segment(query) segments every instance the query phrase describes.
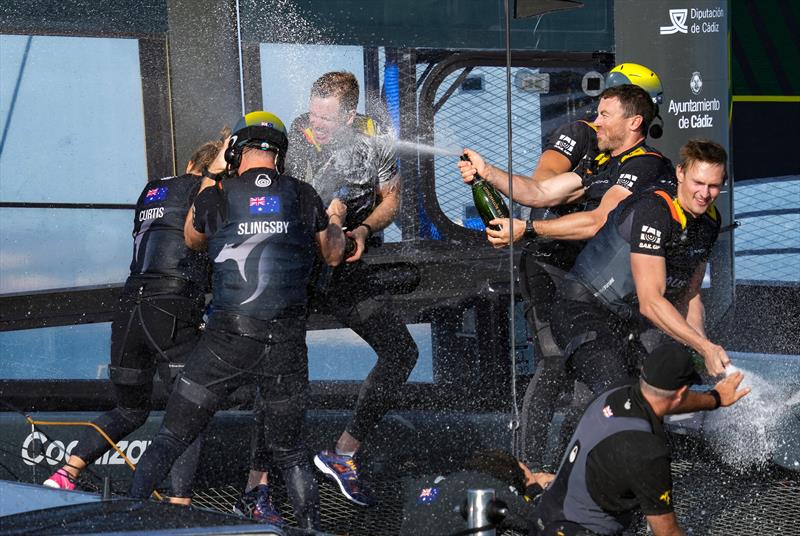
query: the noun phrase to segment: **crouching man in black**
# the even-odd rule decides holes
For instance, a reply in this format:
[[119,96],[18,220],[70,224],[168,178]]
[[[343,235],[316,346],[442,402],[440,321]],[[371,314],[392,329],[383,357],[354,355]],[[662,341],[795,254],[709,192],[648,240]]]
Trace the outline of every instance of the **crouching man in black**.
[[737,390],[743,378],[740,372],[732,373],[706,393],[688,390],[689,385],[701,382],[685,346],[670,342],[658,347],[645,359],[638,384],[620,387],[603,393],[590,404],[584,413],[572,438],[555,479],[544,492],[537,507],[531,534],[541,536],[581,536],[621,534],[637,511],[643,512],[654,536],[680,536],[684,534],[678,523],[674,510],[670,468],[671,458],[662,420],[665,415],[715,409],[721,406],[730,406],[748,393],[749,389]]
[[256,383],[266,404],[265,439],[284,478],[299,526],[317,529],[319,520],[317,487],[303,443],[303,427],[308,385],[308,367],[305,334],[307,288],[317,248],[329,266],[340,263],[344,252],[344,237],[341,227],[347,208],[335,198],[326,211],[313,187],[281,173],[288,144],[285,127],[278,117],[266,112],[251,112],[239,122],[224,154],[233,176],[203,190],[198,196],[185,229],[187,245],[197,249],[208,247],[209,258],[213,261],[212,310],[204,335],[190,357],[168,403],[162,427],[136,468],[130,496],[147,499],[182,452],[204,428],[224,398],[243,384]]

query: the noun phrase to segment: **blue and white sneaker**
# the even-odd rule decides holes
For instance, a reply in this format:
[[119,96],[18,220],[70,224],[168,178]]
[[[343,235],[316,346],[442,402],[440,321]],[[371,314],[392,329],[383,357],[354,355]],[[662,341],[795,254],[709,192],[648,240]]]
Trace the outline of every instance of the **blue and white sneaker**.
[[277,526],[282,526],[287,523],[275,507],[271,500],[268,485],[259,485],[242,495],[233,507],[234,512],[244,517],[252,519],[259,522],[270,524]]
[[358,477],[358,468],[352,456],[340,455],[330,451],[322,451],[314,457],[314,465],[329,478],[337,483],[343,495],[349,500],[361,506],[371,506],[375,504],[376,500],[367,483]]

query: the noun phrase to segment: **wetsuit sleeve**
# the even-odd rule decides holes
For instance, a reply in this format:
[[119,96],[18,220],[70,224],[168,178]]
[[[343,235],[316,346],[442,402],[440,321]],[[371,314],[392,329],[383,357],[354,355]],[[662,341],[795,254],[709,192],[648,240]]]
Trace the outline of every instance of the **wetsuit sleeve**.
[[299,183],[300,193],[300,208],[302,212],[302,220],[316,233],[324,230],[328,225],[329,219],[321,198],[311,186],[306,183]]
[[594,138],[592,128],[585,123],[580,121],[576,121],[557,128],[551,133],[543,150],[553,150],[565,156],[570,162],[573,169],[580,163],[585,155],[592,150],[592,146],[594,143]]
[[639,445],[640,449],[633,456],[631,463],[635,476],[631,482],[631,488],[639,503],[644,515],[658,515],[672,512],[674,508],[672,502],[672,481],[670,469],[670,458],[664,451],[663,447],[655,447],[655,452],[645,446]]
[[195,197],[194,206],[193,226],[195,230],[208,236],[212,235],[221,227],[224,220],[224,201],[222,193],[217,187],[209,187],[202,191]]
[[610,511],[623,511],[638,507],[647,515],[658,515],[673,511],[672,496],[672,483],[669,452],[664,442],[652,433],[639,431],[620,432],[598,444],[589,455],[587,462],[586,484],[591,496],[600,507]]
[[630,211],[623,221],[623,227],[627,227],[627,232],[621,230],[622,234],[629,241],[631,253],[638,253],[655,256],[665,257],[665,245],[671,236],[672,224],[669,209],[663,199],[653,195],[641,198],[632,206]]
[[662,185],[670,181],[671,172],[666,160],[657,156],[642,155],[630,158],[621,164],[615,185],[621,186],[632,192],[640,192],[653,187]]

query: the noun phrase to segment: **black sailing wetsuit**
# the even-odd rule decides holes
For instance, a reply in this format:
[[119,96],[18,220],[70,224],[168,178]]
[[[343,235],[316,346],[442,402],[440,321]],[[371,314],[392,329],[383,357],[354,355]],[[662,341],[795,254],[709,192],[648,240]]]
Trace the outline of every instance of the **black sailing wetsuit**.
[[[387,291],[370,284],[374,270],[361,260],[342,264],[333,269],[325,266],[318,259],[311,288],[311,310],[331,315],[366,341],[377,354],[377,362],[361,385],[355,409],[346,429],[356,440],[363,441],[391,407],[417,361],[418,349],[402,318],[394,312],[388,302],[369,299]],[[293,120],[289,135],[289,147],[286,164],[287,172],[312,185],[327,206],[336,197],[347,205],[345,229],[353,230],[371,214],[379,200],[379,190],[382,184],[395,178],[397,170],[393,139],[370,118],[360,115],[356,117],[351,128],[339,133],[337,139],[323,145],[317,142],[309,125],[308,113]],[[252,469],[267,471],[270,459],[257,440],[253,442]],[[367,247],[381,245],[380,236],[374,236],[367,240]],[[262,419],[261,413],[257,412],[257,423]]]
[[636,377],[641,352],[630,352],[628,334],[638,334],[647,323],[639,313],[635,284],[631,270],[631,253],[663,257],[666,265],[666,298],[673,302],[683,297],[692,278],[698,269],[705,265],[718,235],[720,222],[717,210],[713,205],[702,216],[695,218],[681,209],[679,203],[663,190],[654,189],[628,198],[610,214],[606,224],[582,251],[573,268],[559,288],[553,310],[553,334],[558,344],[565,349],[568,372],[587,385],[595,394]]
[[[561,283],[566,272],[570,270],[586,241],[551,240],[539,238],[524,246],[520,264],[521,291],[527,302],[526,316],[530,332],[534,334],[539,359],[535,378],[530,383],[524,397],[522,432],[524,457],[528,465],[536,470],[549,470],[544,459],[549,427],[558,398],[570,385],[570,380],[564,373],[562,350],[552,336],[551,318],[556,289]],[[643,141],[614,157],[607,153],[600,153],[597,147],[596,131],[591,123],[578,121],[554,131],[544,150],[554,150],[568,158],[582,179],[585,191],[584,198],[580,203],[548,208],[540,216],[534,211],[534,216],[544,220],[573,212],[597,209],[605,193],[616,185],[634,193],[656,186],[673,187],[674,174],[671,162]],[[560,443],[562,447],[571,433],[568,426],[564,428]]]
[[555,479],[545,491],[536,507],[536,520],[531,526],[531,534],[539,536],[588,536],[592,534],[612,535],[620,533],[631,524],[634,515],[638,510],[647,515],[663,515],[673,511],[670,465],[671,458],[661,419],[657,416],[644,398],[638,385],[629,385],[603,393],[587,407],[568,446]]
[[[142,191],[135,209],[133,237],[134,243],[130,272],[112,320],[110,378],[116,394],[117,406],[97,419],[95,423],[117,442],[144,424],[150,412],[154,373],[158,370],[162,380],[172,386],[172,380],[183,365],[187,356],[199,339],[204,303],[204,294],[208,287],[208,263],[206,254],[193,251],[185,246],[183,234],[184,220],[200,186],[200,176],[188,174],[176,177],[168,177],[149,182]],[[172,476],[172,496],[191,497],[191,486],[202,444],[199,439],[175,466]],[[111,446],[95,431],[86,431],[71,453],[90,464],[99,457]]]
[[266,168],[258,168],[224,181],[224,189],[208,188],[196,200],[195,228],[208,236],[209,257],[213,262],[213,307],[205,333],[194,351],[169,400],[162,428],[140,462],[131,489],[131,495],[138,498],[148,498],[179,454],[205,427],[223,399],[241,385],[256,383],[264,400],[266,423],[263,433],[274,461],[281,469],[298,523],[305,528],[318,525],[318,500],[316,484],[303,443],[303,423],[307,397],[308,371],[305,331],[307,287],[316,253],[316,234],[327,227],[328,219],[320,198],[308,184]]

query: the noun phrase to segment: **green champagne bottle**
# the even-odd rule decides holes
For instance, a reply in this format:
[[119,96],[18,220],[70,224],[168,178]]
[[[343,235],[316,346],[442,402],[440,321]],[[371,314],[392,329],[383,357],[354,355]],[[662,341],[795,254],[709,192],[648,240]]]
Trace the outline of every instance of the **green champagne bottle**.
[[[473,200],[475,206],[485,226],[499,231],[499,227],[495,225],[489,225],[490,221],[497,218],[509,218],[509,210],[503,198],[491,184],[476,173],[473,181],[471,185]],[[465,154],[461,156],[461,160],[469,161],[469,157]]]
[[696,371],[701,375],[708,374],[707,370],[703,356],[691,348],[689,351],[691,358],[692,363]]

